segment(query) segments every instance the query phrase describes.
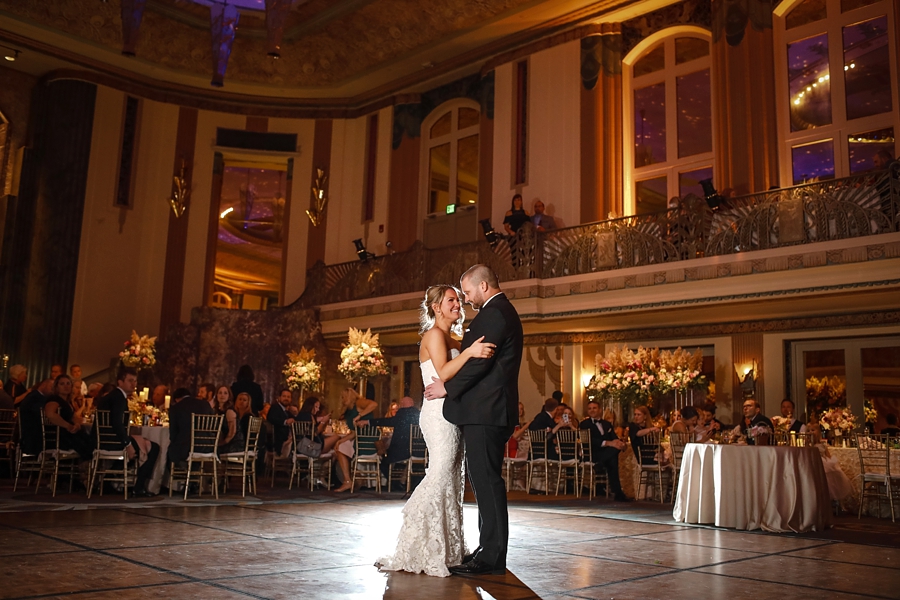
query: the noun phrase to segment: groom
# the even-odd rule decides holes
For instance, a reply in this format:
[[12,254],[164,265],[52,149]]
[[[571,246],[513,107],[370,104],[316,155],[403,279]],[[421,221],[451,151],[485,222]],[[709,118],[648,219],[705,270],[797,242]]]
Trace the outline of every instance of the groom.
[[453,574],[505,574],[509,530],[506,491],[502,475],[504,448],[518,421],[518,376],[523,350],[523,329],[516,310],[500,289],[497,275],[486,265],[474,265],[459,280],[465,299],[478,313],[462,339],[462,351],[484,335],[484,341],[497,344],[492,358],[469,360],[452,379],[445,383],[436,378],[425,390],[425,397],[431,399],[444,397],[443,413],[445,418],[462,429],[465,447],[467,469],[479,509],[480,545],[461,565],[449,568]]

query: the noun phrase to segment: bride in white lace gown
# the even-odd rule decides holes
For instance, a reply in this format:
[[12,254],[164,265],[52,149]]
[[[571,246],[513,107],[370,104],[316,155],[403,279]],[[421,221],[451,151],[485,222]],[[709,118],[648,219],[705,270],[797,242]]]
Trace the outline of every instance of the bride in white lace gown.
[[[443,399],[425,400],[420,416],[420,425],[428,450],[429,461],[425,477],[416,488],[403,509],[403,521],[394,555],[379,558],[376,564],[385,570],[399,570],[443,577],[449,576],[448,567],[460,564],[466,551],[464,538],[462,509],[464,489],[463,450],[461,431],[442,416]],[[469,358],[488,358],[495,345],[479,340],[460,355],[459,342],[450,336],[451,331],[461,336],[464,317],[457,289],[447,284],[428,288],[421,308],[422,340],[419,357],[424,384],[429,385],[434,376],[444,381],[451,379]]]

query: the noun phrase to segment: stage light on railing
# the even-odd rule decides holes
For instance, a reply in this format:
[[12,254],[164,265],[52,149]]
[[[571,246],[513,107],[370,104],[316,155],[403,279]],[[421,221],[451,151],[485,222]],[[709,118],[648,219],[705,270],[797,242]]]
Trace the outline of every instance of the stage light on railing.
[[367,251],[365,246],[361,238],[359,238],[352,241],[356,249],[358,257],[361,262],[367,262],[371,258],[375,258],[374,254]]
[[704,193],[705,199],[710,209],[714,211],[718,210],[722,202],[723,196],[719,195],[712,182],[712,178],[710,178],[699,181]]
[[484,219],[479,221],[480,225],[482,226],[484,235],[486,240],[492,248],[498,243],[500,238],[493,228],[491,224],[490,219]]

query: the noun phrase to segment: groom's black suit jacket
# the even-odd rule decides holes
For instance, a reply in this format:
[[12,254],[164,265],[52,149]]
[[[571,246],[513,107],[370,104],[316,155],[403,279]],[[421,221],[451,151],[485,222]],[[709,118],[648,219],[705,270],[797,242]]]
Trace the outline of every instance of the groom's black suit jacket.
[[484,341],[496,344],[494,355],[487,359],[469,359],[454,377],[445,383],[446,397],[443,407],[444,417],[450,422],[460,426],[467,425],[515,426],[518,421],[518,376],[523,350],[523,329],[517,312],[505,295],[501,293],[492,297],[471,323],[462,340],[461,349],[465,350],[477,339],[484,335]]

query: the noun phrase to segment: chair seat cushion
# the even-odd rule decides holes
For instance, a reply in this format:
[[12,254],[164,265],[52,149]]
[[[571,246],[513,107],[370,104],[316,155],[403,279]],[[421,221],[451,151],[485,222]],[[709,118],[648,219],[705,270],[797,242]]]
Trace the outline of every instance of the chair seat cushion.
[[125,450],[114,451],[116,450],[100,450],[98,449],[93,451],[93,456],[102,459],[121,460],[125,458]]
[[211,452],[209,453],[199,453],[195,452],[189,454],[189,459],[198,460],[217,460],[217,455]]
[[78,453],[73,450],[54,450],[46,450],[41,453],[49,457],[54,458],[61,460],[65,459],[78,458]]

